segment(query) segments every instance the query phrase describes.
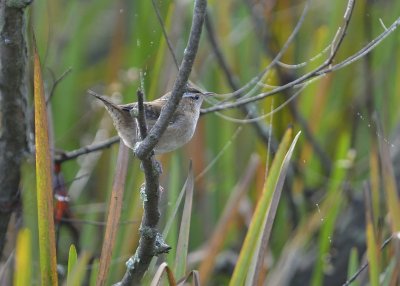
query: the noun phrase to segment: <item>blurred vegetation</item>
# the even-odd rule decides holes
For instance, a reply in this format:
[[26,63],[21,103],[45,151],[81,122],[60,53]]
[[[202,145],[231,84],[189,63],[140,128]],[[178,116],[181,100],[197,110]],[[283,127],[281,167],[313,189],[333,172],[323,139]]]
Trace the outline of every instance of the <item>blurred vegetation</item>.
[[[398,241],[395,237],[382,251],[381,244],[391,235],[400,231],[397,227],[398,190],[400,137],[398,111],[400,100],[400,32],[396,31],[369,54],[346,68],[330,73],[309,85],[295,100],[272,116],[260,120],[272,129],[272,136],[280,143],[289,125],[293,126],[293,133],[302,132],[291,159],[291,164],[275,218],[258,285],[341,285],[369,259],[370,267],[361,274],[357,285],[399,285]],[[46,95],[51,97],[48,107],[52,152],[58,152],[76,149],[117,135],[102,105],[86,94],[88,88],[110,96],[114,101],[124,103],[136,100],[136,91],[141,84],[138,75],[142,71],[147,99],[157,98],[171,89],[177,72],[169,52],[151,1],[36,0],[30,8],[28,16],[34,30],[42,66]],[[258,136],[251,124],[235,123],[211,113],[201,117],[194,139],[184,148],[160,157],[163,166],[160,231],[174,214],[166,241],[173,248],[169,254],[159,258],[146,275],[144,285],[150,284],[160,263],[166,261],[178,281],[184,269],[188,275],[192,270],[205,269],[204,264],[216,262],[205,278],[200,270],[199,277],[206,285],[227,285],[231,278],[254,211],[264,189],[266,171],[275,155]],[[55,166],[55,191],[70,195],[68,204],[54,204],[65,208],[64,217],[56,219],[56,249],[60,284],[68,280],[67,285],[95,285],[107,212],[117,159],[118,143],[110,148],[82,156]],[[243,85],[263,70],[282,46],[295,27],[305,1],[245,1],[209,1],[208,8],[218,41],[236,80]],[[327,57],[329,52],[310,62],[329,45],[342,21],[347,4],[346,0],[328,1],[314,0],[298,34],[281,61],[290,64],[308,63],[299,69],[274,68],[264,83],[275,85],[284,84],[286,77],[295,78],[313,69]],[[118,282],[125,272],[125,263],[136,249],[142,212],[142,204],[139,191],[144,179],[137,160],[131,154],[118,233],[111,260],[106,286]],[[37,217],[34,166],[30,161],[23,168],[22,197],[23,228],[18,235],[14,274],[27,267],[26,276],[7,280],[16,285],[40,285]],[[399,15],[400,1],[357,1],[346,37],[334,62],[339,62],[356,52],[384,30],[380,18],[388,27]],[[191,22],[193,1],[167,1],[156,1],[178,59],[183,54]],[[221,94],[232,92],[216,59],[204,29],[191,80],[205,89]],[[186,267],[175,268],[183,204],[177,205],[178,197],[188,176],[190,159],[193,163],[194,189]],[[287,99],[288,93],[280,93],[256,103],[261,115],[281,105]],[[230,210],[227,204],[239,186],[246,189]],[[237,118],[246,118],[239,110],[229,110],[222,113]],[[216,250],[207,252],[213,237],[221,237]],[[324,162],[315,151],[315,143],[329,160]],[[244,174],[252,168],[252,164],[256,164],[250,180],[243,180]],[[227,226],[222,233],[218,223],[225,214]],[[262,26],[254,18],[254,12],[263,18]],[[258,164],[249,160],[255,153],[259,156]],[[50,93],[57,79],[70,69],[67,73]],[[315,142],[303,133],[306,128]]]

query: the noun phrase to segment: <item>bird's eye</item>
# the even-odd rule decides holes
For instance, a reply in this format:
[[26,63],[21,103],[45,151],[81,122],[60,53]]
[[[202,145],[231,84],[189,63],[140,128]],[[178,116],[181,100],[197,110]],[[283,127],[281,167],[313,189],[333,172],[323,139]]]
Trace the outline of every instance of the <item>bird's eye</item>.
[[199,99],[199,95],[196,95],[192,97],[193,99],[197,101]]

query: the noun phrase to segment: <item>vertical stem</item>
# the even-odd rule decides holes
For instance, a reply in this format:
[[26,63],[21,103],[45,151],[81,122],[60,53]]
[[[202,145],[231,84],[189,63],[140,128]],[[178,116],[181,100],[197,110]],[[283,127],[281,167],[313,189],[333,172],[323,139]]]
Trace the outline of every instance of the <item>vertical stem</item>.
[[19,200],[20,165],[27,149],[27,126],[26,121],[27,87],[26,69],[27,63],[27,48],[25,36],[25,28],[24,9],[29,3],[22,1],[12,1],[0,0],[0,187],[0,256],[5,245],[7,228],[11,214]]
[[119,146],[119,150],[113,185],[108,212],[106,229],[102,248],[98,276],[96,285],[101,286],[105,285],[111,261],[113,248],[115,244],[123,202],[123,197],[127,172],[129,157],[129,148],[121,141]]

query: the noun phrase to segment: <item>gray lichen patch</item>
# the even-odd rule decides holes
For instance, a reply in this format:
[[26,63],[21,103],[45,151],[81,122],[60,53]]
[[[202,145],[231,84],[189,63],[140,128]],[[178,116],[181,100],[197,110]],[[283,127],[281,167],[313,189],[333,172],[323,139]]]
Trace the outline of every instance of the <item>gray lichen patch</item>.
[[137,254],[136,252],[134,255],[130,257],[128,261],[127,260],[126,265],[127,269],[132,270],[134,269],[136,264],[140,263],[140,259]]

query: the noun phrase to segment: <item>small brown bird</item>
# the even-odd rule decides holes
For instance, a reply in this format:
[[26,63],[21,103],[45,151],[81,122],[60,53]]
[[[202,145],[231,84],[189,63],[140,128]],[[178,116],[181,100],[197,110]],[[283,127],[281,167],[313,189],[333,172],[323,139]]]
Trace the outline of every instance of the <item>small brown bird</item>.
[[[193,136],[199,118],[201,105],[205,97],[215,93],[207,92],[203,92],[189,85],[188,85],[178,106],[167,128],[154,149],[156,154],[166,153],[174,150],[186,144]],[[94,92],[89,90],[88,92],[103,102],[113,121],[115,127],[120,137],[128,148],[134,149],[135,145],[140,139],[139,129],[137,121],[138,107],[137,102],[123,105],[118,105],[113,103],[106,97],[99,95]],[[145,113],[148,130],[152,128],[159,117],[162,109],[170,98],[171,92],[168,93],[153,101],[148,102],[144,102]]]

